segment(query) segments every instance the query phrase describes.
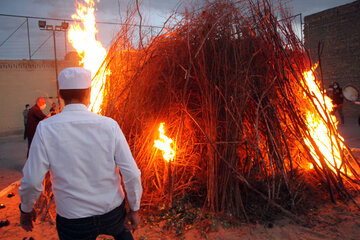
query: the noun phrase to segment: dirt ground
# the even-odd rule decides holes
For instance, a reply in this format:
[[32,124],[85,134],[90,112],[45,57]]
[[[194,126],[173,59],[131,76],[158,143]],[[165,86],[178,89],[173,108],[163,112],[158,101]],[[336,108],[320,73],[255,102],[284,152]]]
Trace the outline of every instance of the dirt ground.
[[[215,228],[207,232],[200,231],[200,229],[196,227],[187,231],[180,236],[176,236],[173,232],[164,229],[165,222],[151,223],[143,223],[140,227],[134,234],[135,239],[145,240],[172,239],[186,239],[190,240],[209,239],[217,240],[248,239],[280,239],[300,239],[313,240],[328,239],[351,240],[360,239],[360,210],[351,202],[339,202],[336,204],[326,203],[316,209],[310,210],[310,214],[299,217],[308,224],[303,225],[297,224],[291,219],[285,217],[274,222],[261,224],[243,224],[236,227],[226,228],[220,224]],[[8,187],[22,177],[21,170],[26,160],[26,141],[23,140],[21,135],[0,137],[0,204],[4,204],[4,208],[0,208],[0,240],[15,240],[28,239],[31,237],[35,240],[45,239],[50,240],[58,239],[55,225],[51,224],[49,217],[42,221],[41,220],[42,215],[38,217],[33,232],[26,232],[19,226],[19,211],[18,206],[20,202],[16,185]],[[345,125],[340,126],[340,131],[346,142],[350,147],[358,149],[356,155],[360,157],[360,128],[357,124],[356,119],[347,120]],[[99,240],[108,240],[113,238],[106,236],[99,236]],[[9,225],[5,226],[1,226],[2,221],[9,221]],[[9,198],[7,193],[14,193],[14,196]],[[355,199],[360,204],[360,195]],[[143,213],[142,219],[146,219],[145,213]]]
[[[152,223],[142,223],[139,229],[135,231],[134,235],[135,239],[145,240],[172,239],[184,239],[193,240],[206,239],[221,240],[244,239],[256,239],[260,240],[267,239],[295,239],[305,239],[309,240],[332,239],[351,240],[360,239],[360,211],[353,203],[339,203],[337,204],[326,203],[318,209],[311,211],[310,215],[299,217],[308,224],[300,225],[287,218],[280,219],[272,223],[256,224],[244,224],[236,227],[228,228],[223,228],[221,225],[205,233],[196,228],[188,230],[182,235],[178,236],[172,231],[164,230],[164,222]],[[31,237],[35,240],[43,239],[50,240],[54,240],[58,239],[55,225],[52,225],[48,217],[43,222],[41,219],[43,215],[39,215],[35,223],[35,227],[33,232],[26,232],[19,226],[19,211],[18,206],[20,201],[18,195],[17,187],[14,186],[4,195],[0,199],[0,204],[4,204],[5,208],[0,209],[0,221],[9,221],[9,225],[0,227],[0,239],[5,240],[29,239]],[[112,237],[106,236],[100,236],[96,239],[107,240],[112,239]],[[13,193],[16,195],[9,198],[8,193]],[[356,199],[360,203],[360,196]],[[145,215],[141,217],[145,220]]]

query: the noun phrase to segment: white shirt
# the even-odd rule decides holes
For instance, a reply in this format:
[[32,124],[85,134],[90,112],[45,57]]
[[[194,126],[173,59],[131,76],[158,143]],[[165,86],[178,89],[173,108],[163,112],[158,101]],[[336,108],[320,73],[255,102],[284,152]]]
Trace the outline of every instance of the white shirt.
[[119,206],[125,198],[118,169],[120,169],[130,207],[134,211],[139,209],[142,192],[141,179],[141,173],[134,160],[126,140],[117,122],[110,118],[98,115],[87,110],[86,106],[82,104],[70,104],[65,106],[62,112],[40,122],[32,142],[28,159],[23,169],[23,176],[19,190],[22,211],[27,212],[31,211],[36,200],[43,190],[42,182],[47,171],[50,170],[53,193],[55,198],[56,210],[60,216],[71,219],[104,214]]

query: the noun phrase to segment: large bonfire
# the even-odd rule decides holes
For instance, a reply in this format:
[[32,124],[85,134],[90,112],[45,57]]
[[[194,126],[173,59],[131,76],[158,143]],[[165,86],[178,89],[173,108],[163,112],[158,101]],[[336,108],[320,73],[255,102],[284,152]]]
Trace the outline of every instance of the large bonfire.
[[[102,66],[96,75],[100,79],[104,79],[102,87],[104,95],[99,113],[113,118],[119,123],[127,138],[137,163],[141,171],[144,190],[143,202],[145,206],[156,206],[185,196],[203,203],[211,210],[226,211],[248,220],[250,215],[257,214],[255,209],[265,210],[264,204],[291,216],[309,193],[323,195],[325,188],[334,202],[337,197],[352,199],[352,195],[358,188],[359,177],[357,171],[359,164],[344,143],[336,128],[336,121],[331,114],[331,102],[322,90],[319,78],[308,54],[292,29],[291,19],[283,13],[282,18],[288,20],[278,21],[282,6],[274,8],[268,0],[253,1],[249,0],[236,1],[218,0],[196,9],[185,11],[176,23],[168,24],[155,36],[151,36],[143,28],[133,25],[134,15],[128,18],[114,41]],[[161,122],[162,135],[169,145],[172,159],[165,161],[154,142],[159,136],[158,128]]]

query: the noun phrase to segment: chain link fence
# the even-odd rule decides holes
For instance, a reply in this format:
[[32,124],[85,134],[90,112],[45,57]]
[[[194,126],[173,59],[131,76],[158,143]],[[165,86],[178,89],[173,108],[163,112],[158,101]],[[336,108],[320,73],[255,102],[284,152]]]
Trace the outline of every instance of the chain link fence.
[[[67,53],[75,51],[67,37],[67,31],[40,30],[39,25],[39,21],[46,21],[46,25],[59,26],[64,22],[70,24],[74,23],[74,21],[70,19],[63,19],[45,18],[29,16],[24,16],[0,14],[0,20],[2,24],[0,26],[0,60],[9,60],[22,59],[33,60],[38,59],[42,60],[47,59],[54,60],[56,50],[56,58],[60,60],[64,59]],[[98,29],[97,40],[101,42],[104,48],[109,49],[113,39],[121,28],[121,23],[101,22],[97,22],[96,28]],[[301,13],[296,15],[291,16],[295,33],[296,33],[301,41],[303,41],[303,36],[302,32],[303,26],[302,17]],[[156,26],[142,25],[142,30],[146,32],[149,36],[153,36],[161,30],[161,27]],[[133,26],[136,28],[139,26]]]
[[[64,59],[67,53],[75,51],[68,39],[67,35],[68,31],[60,30],[62,31],[48,30],[41,30],[39,27],[39,21],[46,21],[46,25],[52,25],[54,29],[63,23],[73,24],[75,21],[68,19],[59,19],[12,15],[0,14],[0,20],[2,24],[0,26],[0,60],[6,60],[25,59],[29,60],[42,59],[40,60],[48,59],[53,60],[55,56],[55,50],[57,59],[60,60]],[[97,22],[96,27],[98,31],[97,40],[101,42],[104,48],[109,49],[113,39],[121,28],[121,23],[101,22]],[[152,35],[156,34],[161,28],[156,26],[142,26],[142,28]]]

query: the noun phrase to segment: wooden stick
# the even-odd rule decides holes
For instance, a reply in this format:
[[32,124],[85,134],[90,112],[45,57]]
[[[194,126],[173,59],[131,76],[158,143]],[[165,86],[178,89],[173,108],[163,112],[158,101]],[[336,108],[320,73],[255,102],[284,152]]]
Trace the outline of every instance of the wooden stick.
[[14,188],[15,188],[19,186],[20,186],[20,180],[19,180],[17,181],[16,181],[12,183],[8,186],[2,190],[1,190],[0,194],[0,198],[4,196],[10,194],[8,193],[14,190]]

